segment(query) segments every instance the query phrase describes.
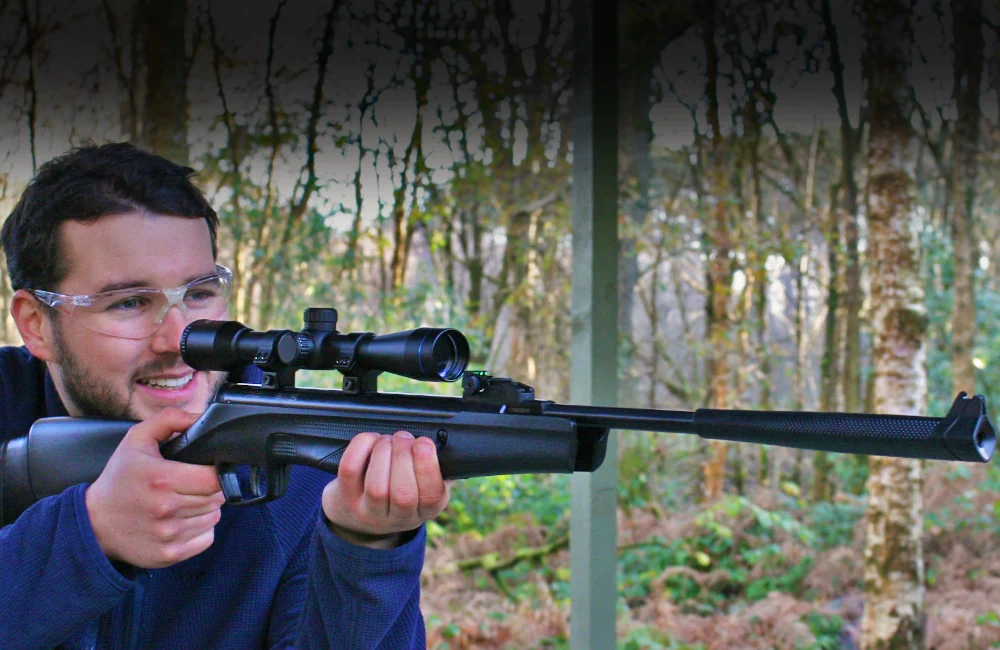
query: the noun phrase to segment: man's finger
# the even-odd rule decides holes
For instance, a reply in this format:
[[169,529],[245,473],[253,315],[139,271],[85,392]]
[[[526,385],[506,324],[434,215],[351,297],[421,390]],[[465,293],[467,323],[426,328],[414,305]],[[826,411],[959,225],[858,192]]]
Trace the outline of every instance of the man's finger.
[[417,481],[415,474],[412,452],[415,441],[412,435],[408,432],[397,432],[392,439],[392,460],[390,482],[390,510],[396,510],[394,514],[406,517],[411,515],[417,511],[419,497]]
[[384,434],[374,445],[364,479],[364,508],[370,513],[376,516],[383,516],[389,513],[389,496],[392,455],[392,437]]
[[178,503],[174,511],[174,516],[181,518],[190,518],[199,516],[219,509],[225,502],[225,498],[222,492],[220,491],[208,497],[202,496],[177,495]]
[[377,433],[363,432],[354,437],[348,445],[341,459],[337,473],[340,495],[345,499],[350,501],[359,499],[363,496],[365,487],[365,474],[373,448],[380,437]]
[[414,443],[413,452],[413,462],[419,494],[419,516],[425,520],[436,516],[445,505],[448,492],[448,487],[442,478],[436,448],[432,440],[428,438],[420,438]]
[[221,511],[217,508],[209,512],[193,517],[181,520],[179,531],[176,542],[183,543],[202,535],[207,531],[213,529],[218,522],[221,516]]
[[174,407],[165,409],[148,419],[133,426],[126,435],[126,439],[130,444],[142,448],[157,449],[155,446],[170,439],[177,432],[184,431],[200,418],[198,414],[190,413]]
[[175,461],[164,460],[157,463],[157,474],[150,480],[153,486],[168,489],[178,494],[192,496],[209,497],[221,491],[221,486],[216,469],[211,466],[197,465]]
[[209,528],[196,537],[177,546],[178,551],[174,560],[167,563],[168,566],[175,563],[202,553],[210,547],[214,542],[214,528]]

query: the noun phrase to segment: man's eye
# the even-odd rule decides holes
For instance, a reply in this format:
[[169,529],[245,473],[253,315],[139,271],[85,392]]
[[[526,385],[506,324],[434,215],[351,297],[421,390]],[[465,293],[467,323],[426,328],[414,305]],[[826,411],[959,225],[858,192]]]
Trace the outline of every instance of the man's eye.
[[188,292],[185,296],[185,301],[194,301],[196,302],[210,300],[218,296],[217,292],[207,289],[196,289]]
[[114,311],[127,311],[138,310],[145,306],[146,301],[137,296],[132,296],[120,300],[108,306],[107,310]]

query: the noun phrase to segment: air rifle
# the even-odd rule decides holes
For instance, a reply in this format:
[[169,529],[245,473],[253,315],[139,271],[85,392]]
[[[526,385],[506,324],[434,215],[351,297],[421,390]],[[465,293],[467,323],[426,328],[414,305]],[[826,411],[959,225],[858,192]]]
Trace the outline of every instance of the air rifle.
[[[995,447],[995,431],[987,415],[983,396],[959,395],[945,418],[893,415],[700,409],[695,412],[568,405],[537,399],[530,385],[468,369],[469,343],[456,329],[423,328],[377,336],[372,333],[338,333],[336,309],[306,309],[302,331],[283,330],[255,331],[236,321],[195,321],[183,331],[180,347],[183,360],[195,370],[236,371],[253,363],[264,371],[262,384],[222,383],[200,418],[186,431],[160,446],[164,458],[216,467],[229,505],[250,505],[282,496],[293,464],[314,467],[336,475],[343,451],[353,437],[363,432],[392,433],[401,429],[435,441],[443,477],[453,479],[500,474],[593,472],[603,463],[610,429],[699,434],[702,438],[847,453],[988,463]],[[0,443],[0,525],[11,522],[35,501],[97,478],[133,421],[86,418],[45,418],[37,421],[26,436]],[[383,372],[429,381],[462,381],[462,397],[377,392],[377,376]],[[301,369],[339,370],[344,376],[341,390],[295,388],[295,372]]]

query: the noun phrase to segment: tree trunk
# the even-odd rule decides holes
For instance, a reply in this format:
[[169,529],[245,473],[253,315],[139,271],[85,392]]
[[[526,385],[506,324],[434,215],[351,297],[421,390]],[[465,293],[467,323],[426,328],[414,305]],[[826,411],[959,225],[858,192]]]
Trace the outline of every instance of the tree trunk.
[[[711,128],[711,191],[715,196],[707,226],[707,238],[710,242],[707,271],[708,299],[706,304],[709,341],[708,352],[709,403],[711,408],[723,409],[728,407],[730,374],[729,359],[732,326],[728,306],[732,282],[730,229],[727,209],[729,188],[726,179],[727,164],[719,117],[718,56],[714,40],[716,23],[714,10],[704,22],[703,35],[707,58],[707,76],[708,118]],[[722,492],[728,455],[728,444],[724,441],[710,441],[711,454],[704,468],[704,498],[709,501],[719,498]]]
[[[753,295],[753,311],[756,324],[755,351],[758,356],[759,364],[757,373],[760,384],[759,408],[763,410],[771,410],[771,356],[768,344],[769,334],[768,292],[769,282],[767,263],[769,251],[764,248],[765,232],[767,225],[763,205],[763,189],[760,154],[760,122],[755,120],[753,142],[751,148],[751,177],[753,188],[752,209],[754,216],[755,235],[754,240],[755,260],[748,272],[748,277],[752,277]],[[766,449],[760,453],[766,454]]]
[[[650,335],[651,347],[649,375],[649,384],[646,404],[647,408],[657,408],[657,389],[660,383],[660,374],[659,363],[661,347],[660,334],[661,313],[659,307],[659,301],[660,269],[664,261],[665,248],[667,244],[663,228],[656,250],[656,254],[650,272],[650,296],[646,311],[650,326]],[[684,299],[679,296],[679,301]]]
[[793,410],[803,410],[805,406],[805,373],[810,341],[807,331],[808,325],[807,305],[805,298],[805,281],[809,273],[810,261],[810,248],[807,242],[796,265],[797,269],[795,280],[795,302],[794,331],[796,355],[795,354],[793,397]]
[[469,275],[469,294],[467,300],[467,308],[471,319],[479,318],[482,308],[484,277],[484,263],[482,252],[484,230],[477,206],[471,206],[469,210],[463,211],[463,241],[467,242],[468,250],[465,257]]
[[826,305],[827,307],[824,334],[823,353],[821,362],[820,411],[831,411],[835,409],[840,372],[840,342],[838,338],[837,317],[840,313],[841,301],[841,274],[840,270],[841,246],[840,230],[838,220],[841,212],[832,210],[828,219],[828,235],[827,240],[829,279]]
[[522,242],[523,248],[518,252],[521,257],[514,267],[518,269],[509,295],[512,296],[510,318],[506,334],[509,347],[509,367],[523,374],[527,383],[533,385],[537,384],[539,367],[537,356],[540,347],[538,339],[544,326],[540,318],[537,298],[540,269],[538,242],[542,209],[538,209],[528,213],[524,213],[526,229]]
[[[829,225],[827,245],[828,249],[829,280],[820,384],[820,411],[834,411],[836,406],[836,397],[839,375],[841,346],[838,335],[843,329],[836,326],[840,311],[840,236],[838,219],[840,212],[832,209],[827,220]],[[832,468],[832,463],[827,452],[817,451],[813,456],[813,473],[809,498],[814,502],[826,501],[831,495],[830,475]],[[799,348],[800,366],[805,364],[806,349]],[[804,408],[801,403],[797,408]]]
[[187,123],[187,82],[185,36],[185,0],[162,0],[143,4],[143,13],[145,32],[146,92],[143,108],[141,142],[145,148],[178,164],[188,164]]
[[[841,379],[845,411],[855,412],[861,407],[860,356],[860,313],[862,302],[860,279],[861,271],[858,243],[859,239],[858,218],[858,191],[854,170],[857,147],[857,132],[851,123],[847,104],[843,63],[840,52],[838,31],[835,24],[830,0],[823,0],[822,9],[826,38],[830,47],[830,65],[833,78],[833,91],[840,120],[840,136],[841,148],[839,190],[839,205],[830,208],[842,210],[833,220],[843,224],[844,247],[844,316],[846,320],[844,331],[843,364]],[[852,8],[845,5],[844,9]]]
[[25,85],[26,103],[26,115],[28,127],[28,135],[32,174],[37,171],[37,148],[38,90],[35,74],[36,62],[36,50],[38,38],[37,29],[41,17],[37,15],[38,3],[35,4],[36,12],[33,22],[28,0],[22,0],[23,26],[26,33],[26,42],[24,48],[24,53],[27,65],[27,77]]
[[[403,286],[409,258],[409,247],[412,235],[411,214],[416,210],[418,187],[423,174],[422,145],[423,123],[424,112],[427,101],[428,83],[428,73],[423,64],[418,62],[413,65],[412,76],[415,88],[416,118],[409,143],[404,157],[400,183],[394,193],[393,222],[393,249],[391,265],[391,289],[396,292]],[[409,174],[412,170],[414,191],[411,209],[407,210],[406,201]]]
[[506,305],[517,290],[526,274],[531,243],[529,238],[531,215],[528,211],[520,210],[509,216],[506,239],[500,272],[497,277],[497,286],[493,298],[492,312],[487,325],[489,335],[492,336]]
[[347,271],[348,282],[355,284],[359,283],[358,274],[360,268],[358,247],[362,228],[362,217],[364,206],[364,196],[362,178],[367,151],[364,145],[364,129],[368,111],[374,104],[372,97],[375,91],[374,69],[369,68],[366,74],[366,92],[358,104],[358,131],[356,137],[358,152],[357,165],[353,181],[355,193],[355,211],[348,237],[347,247],[340,267]]
[[[793,410],[800,411],[805,409],[806,368],[810,343],[809,330],[808,306],[805,296],[805,285],[809,272],[811,253],[810,247],[807,240],[797,265],[795,303],[795,314],[794,323],[796,358],[794,367]],[[777,460],[773,469],[771,483],[773,488],[779,487],[782,481],[783,459],[789,458],[792,453],[790,450],[780,449]],[[797,485],[802,484],[802,463],[804,454],[803,450],[796,450],[789,479]]]
[[[136,71],[142,68],[141,55],[138,49],[140,30],[136,25],[141,19],[141,2],[136,2],[132,10],[132,15],[128,20],[122,21],[122,16],[118,15],[110,0],[102,0],[102,6],[110,37],[111,52],[121,93],[120,108],[120,117],[122,124],[122,130],[127,136],[128,142],[139,142],[139,110],[137,102]],[[130,25],[132,29],[120,30],[120,22]]]
[[653,177],[653,167],[650,155],[653,127],[649,114],[653,104],[651,86],[654,68],[659,65],[660,55],[670,42],[683,34],[707,12],[712,3],[695,0],[675,0],[668,3],[638,3],[624,8],[625,18],[621,23],[622,36],[619,57],[620,80],[619,85],[619,134],[623,145],[622,168],[624,182],[634,188],[628,208],[628,220],[619,244],[621,286],[620,299],[619,337],[632,348],[633,325],[632,314],[639,277],[636,244],[650,212],[650,190]]
[[347,271],[348,281],[352,283],[358,282],[357,272],[360,265],[359,260],[358,245],[361,238],[362,220],[362,215],[364,207],[364,196],[362,178],[365,159],[365,151],[361,134],[363,132],[364,112],[359,120],[359,134],[357,140],[358,152],[357,168],[355,172],[353,181],[355,192],[355,211],[348,237],[347,246],[340,266]]
[[[912,163],[915,158],[915,138],[908,118],[910,97],[909,58],[912,44],[911,5],[905,0],[865,0],[868,81],[867,96],[871,127],[867,154],[869,169],[869,212],[872,276],[878,280],[872,283],[874,335],[874,405],[876,413],[923,414],[927,400],[926,349],[925,341],[926,319],[923,287],[919,272],[919,212],[916,205]],[[872,457],[867,487],[869,499],[866,521],[865,576],[865,609],[862,624],[861,646],[865,650],[915,649],[925,647],[924,576],[921,535],[922,531],[921,466],[918,460]]]
[[952,317],[952,350],[953,394],[963,391],[974,394],[976,388],[974,369],[972,362],[975,333],[976,312],[974,298],[974,272],[976,256],[973,232],[979,138],[979,105],[980,83],[983,65],[982,0],[952,0],[953,17],[954,69],[954,98],[957,109],[957,117],[953,134],[952,199],[953,212],[951,221],[954,252],[954,305]]
[[[628,218],[620,240],[621,287],[620,294],[619,335],[629,351],[634,350],[633,335],[633,309],[636,289],[639,282],[639,272],[637,243],[640,239],[650,210],[650,190],[653,174],[653,167],[650,154],[653,128],[649,114],[652,103],[650,89],[654,64],[657,60],[659,52],[644,51],[626,52],[628,40],[623,40],[622,58],[629,61],[622,74],[619,115],[621,120],[620,135],[624,148],[622,159],[624,175],[623,179],[631,188],[631,195],[627,208]],[[638,64],[634,63],[638,55]]]
[[[760,355],[760,350],[756,350],[751,339],[751,328],[742,326],[738,331],[738,363],[735,375],[736,384],[734,396],[729,403],[735,408],[746,408],[747,397],[750,392],[750,374],[756,370],[756,363],[753,357]],[[738,322],[745,322],[750,319],[754,309],[754,301],[756,289],[756,278],[752,268],[746,270],[747,281],[737,301],[738,309],[734,314],[734,319]],[[745,496],[747,478],[746,445],[736,445],[733,451],[733,465],[731,474],[734,488],[739,496]]]

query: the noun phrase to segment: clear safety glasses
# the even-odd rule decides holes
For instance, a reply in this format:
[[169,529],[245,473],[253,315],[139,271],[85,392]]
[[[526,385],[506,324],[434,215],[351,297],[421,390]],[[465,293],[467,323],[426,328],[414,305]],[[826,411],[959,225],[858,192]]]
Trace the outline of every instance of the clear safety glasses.
[[216,273],[196,279],[182,286],[170,289],[130,288],[89,295],[69,295],[40,290],[31,291],[40,301],[69,315],[81,325],[91,330],[115,337],[130,339],[143,339],[155,333],[162,324],[170,308],[176,305],[188,321],[199,319],[214,319],[225,313],[231,288],[232,272],[224,266],[216,265]]

